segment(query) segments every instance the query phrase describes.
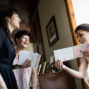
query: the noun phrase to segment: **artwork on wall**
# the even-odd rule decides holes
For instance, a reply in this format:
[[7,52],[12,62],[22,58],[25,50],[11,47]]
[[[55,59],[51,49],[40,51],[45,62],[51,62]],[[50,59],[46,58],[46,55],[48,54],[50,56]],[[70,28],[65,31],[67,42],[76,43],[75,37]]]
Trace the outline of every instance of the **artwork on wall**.
[[50,47],[54,45],[59,38],[56,25],[55,16],[52,16],[52,17],[48,23],[46,27],[47,36],[48,38],[48,42]]

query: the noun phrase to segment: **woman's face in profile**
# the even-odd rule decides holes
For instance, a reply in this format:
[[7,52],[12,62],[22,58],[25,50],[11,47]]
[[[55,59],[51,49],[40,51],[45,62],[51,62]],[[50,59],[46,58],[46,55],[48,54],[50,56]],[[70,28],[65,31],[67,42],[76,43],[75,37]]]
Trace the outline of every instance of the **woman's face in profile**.
[[21,20],[18,15],[19,14],[14,13],[10,19],[9,22],[10,26],[11,26],[15,29],[19,29],[20,28],[20,24]]
[[80,29],[80,30],[76,32],[77,37],[80,43],[85,44],[89,44],[89,32],[85,31],[84,31]]
[[29,36],[25,35],[24,34],[21,38],[16,40],[17,41],[17,45],[21,47],[22,48],[27,48],[30,42],[30,40]]

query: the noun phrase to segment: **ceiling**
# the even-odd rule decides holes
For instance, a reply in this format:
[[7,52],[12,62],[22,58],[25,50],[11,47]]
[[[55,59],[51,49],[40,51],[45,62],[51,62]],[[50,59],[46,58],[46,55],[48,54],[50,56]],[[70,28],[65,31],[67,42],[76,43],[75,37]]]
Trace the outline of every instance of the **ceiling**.
[[40,0],[0,0],[0,9],[4,8],[2,9],[6,8],[13,7],[17,4],[22,7],[23,7],[27,8],[28,12],[29,12],[30,16],[31,19],[32,17],[31,16],[33,16],[33,14],[38,5],[38,4]]
[[5,6],[9,6],[8,7],[16,4],[23,5],[26,7],[29,7],[27,6],[32,7],[33,5],[33,7],[38,4],[39,0],[0,0],[0,7],[4,6],[3,7],[4,9]]
[[1,4],[5,5],[9,3],[9,0],[0,0],[0,6]]

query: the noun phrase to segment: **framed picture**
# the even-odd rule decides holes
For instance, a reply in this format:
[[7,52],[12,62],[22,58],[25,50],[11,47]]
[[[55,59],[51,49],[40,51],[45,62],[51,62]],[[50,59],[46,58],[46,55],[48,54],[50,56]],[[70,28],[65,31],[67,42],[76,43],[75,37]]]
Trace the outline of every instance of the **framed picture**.
[[46,27],[46,30],[49,44],[50,47],[54,45],[59,38],[56,25],[55,17],[53,15],[52,17],[48,23]]

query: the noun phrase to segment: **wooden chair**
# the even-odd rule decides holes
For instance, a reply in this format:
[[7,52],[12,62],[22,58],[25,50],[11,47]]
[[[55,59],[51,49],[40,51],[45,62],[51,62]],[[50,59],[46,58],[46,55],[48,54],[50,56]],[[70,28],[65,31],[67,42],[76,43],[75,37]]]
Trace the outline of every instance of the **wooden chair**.
[[52,73],[47,73],[39,75],[39,80],[40,84],[39,82],[40,85],[40,89],[76,89],[76,84],[75,86],[74,78],[67,73],[63,71],[62,72]]

